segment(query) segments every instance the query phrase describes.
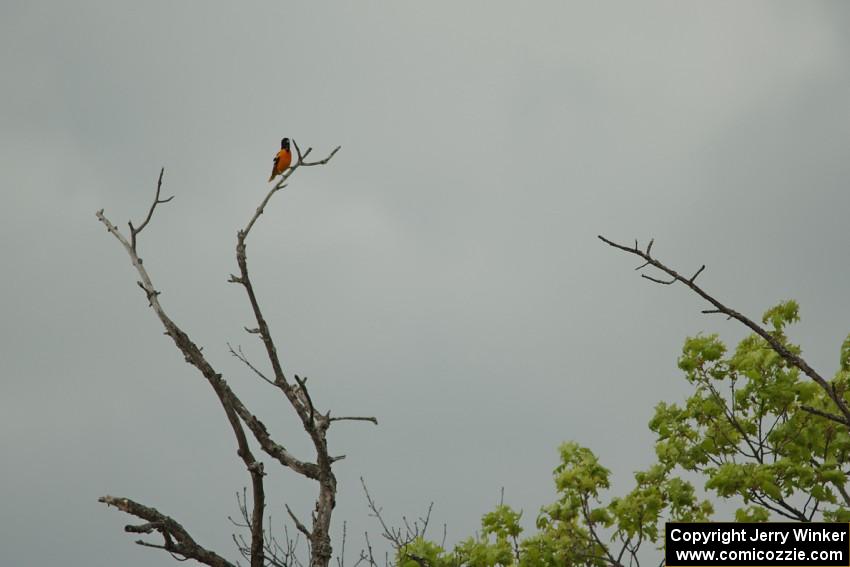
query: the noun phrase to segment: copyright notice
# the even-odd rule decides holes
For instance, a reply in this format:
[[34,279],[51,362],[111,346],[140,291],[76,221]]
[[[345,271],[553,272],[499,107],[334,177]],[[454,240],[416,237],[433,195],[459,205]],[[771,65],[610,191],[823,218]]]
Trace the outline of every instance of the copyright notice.
[[669,566],[691,567],[706,566],[768,566],[775,565],[810,567],[833,567],[850,566],[850,525],[839,523],[751,523],[667,523],[666,530],[665,563]]

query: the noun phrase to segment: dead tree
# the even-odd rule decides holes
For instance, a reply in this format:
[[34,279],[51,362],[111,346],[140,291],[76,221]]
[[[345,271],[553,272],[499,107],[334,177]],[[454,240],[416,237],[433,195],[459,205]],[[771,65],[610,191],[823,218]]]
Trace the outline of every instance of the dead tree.
[[701,266],[692,276],[688,277],[667,266],[652,255],[654,240],[650,240],[646,247],[641,249],[636,239],[633,246],[619,244],[600,235],[598,238],[610,246],[639,257],[644,262],[635,268],[636,272],[652,266],[665,275],[663,279],[642,273],[643,278],[660,285],[671,285],[678,282],[683,284],[712,305],[711,309],[701,310],[706,314],[721,314],[738,321],[766,341],[769,346],[791,366],[796,368],[816,383],[834,404],[836,412],[828,412],[806,405],[800,405],[802,410],[839,423],[850,429],[850,407],[840,391],[820,374],[801,356],[787,346],[764,327],[746,316],[722,303],[703,289],[695,280],[704,271],[705,265]]
[[[153,202],[143,222],[136,227],[130,221],[128,234],[122,233],[104,214],[102,209],[96,213],[97,218],[125,249],[139,277],[137,283],[165,330],[185,359],[201,373],[215,393],[233,432],[239,456],[250,477],[250,510],[246,492],[239,504],[251,541],[234,537],[240,552],[252,567],[288,567],[298,563],[287,535],[287,545],[282,548],[264,526],[265,493],[264,486],[265,467],[252,450],[251,436],[262,451],[281,466],[318,483],[318,493],[309,528],[287,505],[286,509],[296,528],[308,541],[309,567],[327,567],[333,554],[329,532],[337,491],[337,484],[332,465],[345,457],[329,453],[326,435],[332,423],[345,420],[369,421],[377,425],[375,417],[338,417],[316,408],[307,387],[307,380],[296,375],[291,379],[286,376],[268,324],[263,314],[249,274],[246,240],[274,194],[286,187],[287,180],[300,168],[327,164],[340,148],[336,148],[323,160],[305,162],[312,149],[301,152],[296,143],[297,162],[286,171],[261,202],[245,227],[237,232],[236,257],[239,274],[230,276],[230,282],[240,285],[246,292],[256,323],[256,327],[244,329],[249,333],[258,336],[264,346],[271,372],[265,372],[248,360],[240,349],[229,351],[260,378],[279,391],[297,415],[315,450],[315,459],[307,460],[297,457],[272,438],[264,424],[242,401],[181,326],[171,319],[160,301],[160,295],[138,253],[138,236],[148,226],[158,205],[168,203],[173,197],[161,198],[164,168],[160,173]],[[192,559],[203,564],[218,567],[235,565],[216,552],[201,546],[179,522],[158,510],[125,498],[104,495],[98,500],[140,519],[145,523],[124,526],[126,532],[141,534],[160,533],[162,544],[138,539],[136,544],[165,550],[179,560]]]

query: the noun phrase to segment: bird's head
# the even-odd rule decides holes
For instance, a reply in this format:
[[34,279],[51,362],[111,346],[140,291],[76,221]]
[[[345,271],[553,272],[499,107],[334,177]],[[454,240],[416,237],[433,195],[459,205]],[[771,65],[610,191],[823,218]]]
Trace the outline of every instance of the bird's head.
[[290,148],[290,139],[288,138],[283,138],[281,141],[281,149],[287,150],[287,152]]

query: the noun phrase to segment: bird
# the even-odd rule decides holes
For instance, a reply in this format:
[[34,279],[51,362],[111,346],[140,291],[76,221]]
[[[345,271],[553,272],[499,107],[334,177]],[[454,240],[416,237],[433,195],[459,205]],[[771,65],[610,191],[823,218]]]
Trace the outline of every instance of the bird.
[[281,150],[273,157],[273,168],[268,181],[270,182],[277,176],[283,173],[286,169],[290,167],[292,160],[292,154],[290,148],[290,138],[283,138],[281,141]]

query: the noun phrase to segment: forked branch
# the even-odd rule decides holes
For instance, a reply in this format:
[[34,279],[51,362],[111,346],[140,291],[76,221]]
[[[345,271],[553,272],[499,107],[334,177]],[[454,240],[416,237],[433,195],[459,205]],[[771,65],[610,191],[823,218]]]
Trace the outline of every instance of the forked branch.
[[155,509],[148,507],[126,498],[118,498],[110,496],[103,496],[99,501],[147,522],[139,525],[125,525],[125,531],[129,533],[149,534],[157,531],[163,537],[163,544],[159,545],[142,540],[135,541],[139,545],[158,548],[180,556],[183,560],[192,559],[212,567],[235,567],[234,565],[214,552],[199,545],[185,529],[182,525],[172,518],[159,512]]
[[160,172],[157,184],[155,197],[146,217],[142,223],[138,228],[134,228],[132,221],[128,222],[131,238],[131,246],[133,251],[136,251],[136,247],[137,235],[147,226],[151,219],[157,205],[170,202],[175,197],[173,196],[163,199],[160,198],[162,183],[164,172],[164,166]]

